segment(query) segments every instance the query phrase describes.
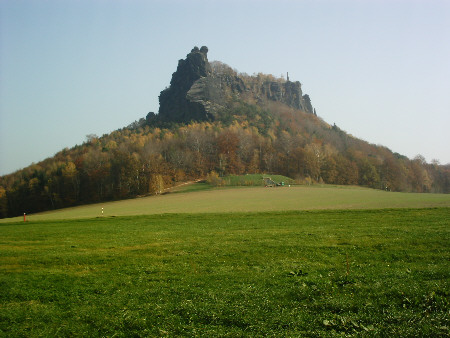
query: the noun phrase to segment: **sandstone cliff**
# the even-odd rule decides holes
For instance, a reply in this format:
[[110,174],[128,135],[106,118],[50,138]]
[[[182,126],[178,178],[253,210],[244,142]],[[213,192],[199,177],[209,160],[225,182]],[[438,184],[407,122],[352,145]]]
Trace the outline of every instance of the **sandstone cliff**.
[[213,121],[221,118],[221,114],[232,106],[233,102],[250,100],[254,102],[262,103],[267,100],[280,102],[296,109],[313,114],[313,109],[308,95],[303,95],[300,82],[293,82],[268,75],[251,76],[239,74],[228,66],[219,62],[210,63],[207,58],[208,48],[204,46],[200,48],[194,47],[185,59],[179,60],[177,70],[173,73],[170,86],[161,92],[159,98],[160,105],[158,116],[151,113],[147,116],[147,120],[152,121],[186,123],[192,121],[202,121],[206,120]]

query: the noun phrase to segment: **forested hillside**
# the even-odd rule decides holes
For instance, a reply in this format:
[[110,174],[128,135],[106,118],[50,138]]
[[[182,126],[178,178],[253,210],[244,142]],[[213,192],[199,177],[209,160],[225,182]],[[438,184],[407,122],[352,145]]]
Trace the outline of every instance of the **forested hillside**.
[[[82,204],[160,193],[164,188],[184,181],[204,178],[213,171],[220,175],[252,173],[280,174],[296,179],[301,183],[325,183],[363,186],[392,191],[450,193],[450,165],[428,164],[421,155],[411,160],[384,147],[371,144],[353,137],[335,125],[330,126],[314,114],[309,97],[301,92],[300,84],[262,74],[251,76],[240,74],[223,64],[217,62],[210,67],[205,55],[201,60],[208,68],[206,77],[200,75],[187,85],[183,92],[175,87],[183,78],[175,73],[170,89],[162,92],[160,97],[170,109],[157,115],[151,114],[127,127],[99,137],[91,134],[84,143],[58,153],[53,157],[6,176],[0,177],[0,216],[5,217]],[[196,117],[190,123],[188,114],[171,113],[178,105],[184,109],[193,109]],[[185,103],[186,91],[191,101]],[[169,92],[175,92],[173,101]],[[222,91],[213,93],[216,87]]]
[[[206,122],[175,126],[169,129],[162,129],[145,125],[122,129],[101,137],[90,136],[85,143],[70,149],[64,149],[53,157],[12,174],[0,178],[1,216],[5,217],[80,204],[133,197],[138,195],[155,194],[163,188],[180,182],[204,177],[213,170],[221,175],[251,173],[276,173],[298,179],[302,182],[320,182],[338,184],[357,184],[370,187],[395,191],[434,192],[449,192],[450,167],[434,163],[428,164],[420,157],[410,160],[383,147],[375,146],[350,136],[336,126],[324,128],[324,122],[314,116],[284,106],[272,107],[273,119],[268,118],[265,114],[254,107],[243,105],[242,115],[234,115],[235,119],[230,124]],[[246,119],[251,114],[253,123]],[[271,120],[268,128],[266,120]]]

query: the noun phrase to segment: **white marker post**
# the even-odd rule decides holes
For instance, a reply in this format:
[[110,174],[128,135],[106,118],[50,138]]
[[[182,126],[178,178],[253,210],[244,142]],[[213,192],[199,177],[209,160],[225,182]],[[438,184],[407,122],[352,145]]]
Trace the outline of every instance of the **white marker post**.
[[102,206],[102,217],[104,213],[104,208]]

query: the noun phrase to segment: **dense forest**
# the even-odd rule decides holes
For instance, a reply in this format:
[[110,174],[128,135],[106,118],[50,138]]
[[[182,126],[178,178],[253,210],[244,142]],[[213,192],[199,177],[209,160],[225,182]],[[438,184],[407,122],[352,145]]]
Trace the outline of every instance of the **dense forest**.
[[384,147],[374,145],[353,137],[336,126],[330,126],[315,115],[305,113],[276,102],[266,102],[265,108],[239,101],[220,121],[155,126],[142,119],[127,127],[102,136],[89,135],[85,143],[59,152],[53,157],[6,176],[0,177],[0,217],[7,217],[82,204],[160,193],[163,189],[184,181],[204,178],[213,171],[220,175],[252,173],[275,173],[291,177],[304,184],[321,183],[364,186],[392,191],[450,193],[450,165],[442,166],[435,162],[428,164],[421,155],[411,160]]

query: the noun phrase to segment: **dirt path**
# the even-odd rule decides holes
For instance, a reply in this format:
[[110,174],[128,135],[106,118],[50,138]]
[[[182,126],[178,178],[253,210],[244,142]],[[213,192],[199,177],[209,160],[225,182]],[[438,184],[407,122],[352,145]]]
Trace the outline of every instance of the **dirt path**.
[[164,189],[163,192],[164,193],[170,192],[177,188],[187,185],[194,184],[204,180],[205,179],[197,179],[197,180],[185,182],[174,186],[170,187]]

